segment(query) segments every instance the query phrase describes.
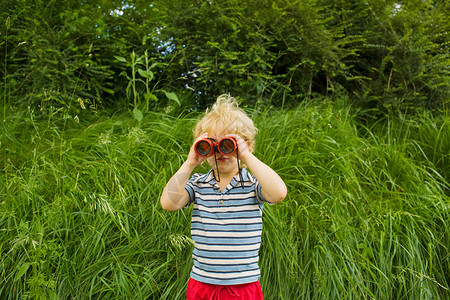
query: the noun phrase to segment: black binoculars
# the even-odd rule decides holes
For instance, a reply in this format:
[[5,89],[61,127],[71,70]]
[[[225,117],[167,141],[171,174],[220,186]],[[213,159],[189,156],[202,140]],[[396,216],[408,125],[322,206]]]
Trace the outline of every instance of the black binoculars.
[[224,138],[217,142],[211,138],[205,138],[207,139],[202,139],[196,142],[195,147],[195,152],[200,156],[206,157],[211,155],[215,152],[218,152],[224,155],[230,155],[234,153],[237,148],[236,140],[232,138]]

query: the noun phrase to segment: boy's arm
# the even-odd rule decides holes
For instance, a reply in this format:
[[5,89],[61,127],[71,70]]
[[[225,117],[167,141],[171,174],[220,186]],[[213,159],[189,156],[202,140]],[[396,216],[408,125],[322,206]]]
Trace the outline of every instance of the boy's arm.
[[190,175],[195,167],[186,162],[185,162],[175,174],[171,178],[166,185],[162,193],[160,200],[161,205],[163,209],[170,211],[174,211],[186,206],[189,200],[189,195],[185,189],[186,184],[190,177]]
[[278,174],[272,169],[257,158],[253,154],[249,153],[244,162],[248,167],[253,175],[256,177],[258,181],[261,186],[261,191],[263,198],[272,203],[278,203],[284,200],[287,194],[287,188],[284,182]]
[[201,139],[207,138],[208,134],[204,132],[194,143],[191,147],[187,160],[183,164],[179,169],[171,178],[166,185],[162,193],[160,200],[161,205],[163,209],[170,211],[174,211],[179,209],[185,206],[189,201],[189,195],[185,188],[191,174],[196,166],[203,162],[207,158],[198,156],[195,152],[194,147],[196,142]]
[[231,134],[227,136],[233,137],[237,140],[239,153],[239,158],[247,165],[251,172],[256,178],[261,186],[261,191],[263,198],[272,203],[277,203],[283,201],[287,194],[287,188],[284,182],[278,174],[272,169],[261,161],[256,157],[249,151],[247,143],[241,138],[237,135]]

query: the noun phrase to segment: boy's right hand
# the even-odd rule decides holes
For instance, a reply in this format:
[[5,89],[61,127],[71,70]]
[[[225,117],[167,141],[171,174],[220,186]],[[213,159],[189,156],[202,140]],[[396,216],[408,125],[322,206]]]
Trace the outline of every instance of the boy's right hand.
[[193,167],[196,167],[207,159],[207,157],[198,156],[195,150],[195,146],[196,144],[199,140],[208,138],[208,132],[204,133],[195,140],[190,149],[186,163],[187,163]]
[[197,138],[191,147],[187,159],[174,175],[171,178],[166,185],[161,195],[160,200],[161,205],[163,209],[170,211],[174,211],[179,209],[185,206],[189,201],[189,195],[185,188],[185,187],[194,168],[205,160],[206,160],[206,157],[202,157],[197,155],[195,151],[195,145],[198,140],[209,137],[207,133],[203,133],[198,139]]

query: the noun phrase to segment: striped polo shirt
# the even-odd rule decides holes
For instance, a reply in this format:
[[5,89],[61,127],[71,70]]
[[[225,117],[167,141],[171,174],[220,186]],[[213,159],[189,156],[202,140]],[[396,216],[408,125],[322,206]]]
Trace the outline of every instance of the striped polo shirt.
[[245,169],[242,169],[242,179],[244,183],[243,189],[238,174],[234,177],[224,191],[220,189],[215,179],[212,170],[205,174],[195,173],[188,182],[185,188],[189,195],[190,203],[194,203],[191,224],[191,235],[195,245],[192,256],[194,263],[190,276],[194,279],[201,282],[219,285],[233,285],[253,282],[258,280],[260,276],[260,270],[258,264],[262,227],[262,213],[264,200],[261,194],[261,187],[256,178]]

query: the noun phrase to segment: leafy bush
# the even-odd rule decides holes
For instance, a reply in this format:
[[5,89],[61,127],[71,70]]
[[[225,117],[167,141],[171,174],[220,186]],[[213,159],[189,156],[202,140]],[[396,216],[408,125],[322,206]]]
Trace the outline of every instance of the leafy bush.
[[95,57],[93,43],[98,37],[98,31],[94,23],[98,18],[91,6],[72,3],[66,4],[59,1],[42,2],[38,1],[31,3],[27,1],[6,1],[2,16],[8,16],[10,21],[4,39],[3,47],[4,53],[3,69],[6,83],[9,91],[8,96],[12,102],[26,106],[40,107],[68,105],[79,98],[94,100],[100,103],[104,95],[113,93],[108,82],[112,75],[110,68],[107,64],[103,64]]
[[[437,113],[448,110],[450,94],[448,37],[449,28],[449,1],[394,1],[309,0],[193,1],[189,0],[125,1],[62,2],[58,1],[6,1],[2,13],[0,51],[2,76],[8,103],[38,106],[50,102],[65,105],[79,98],[111,105],[129,105],[126,90],[129,82],[119,75],[130,71],[114,57],[128,58],[134,52],[139,58],[145,54],[161,67],[154,71],[153,90],[177,91],[181,98],[193,100],[185,105],[192,109],[201,108],[221,94],[227,92],[238,95],[250,105],[257,103],[280,106],[295,105],[315,94],[328,97],[345,95],[351,98],[365,117],[378,117],[393,113],[397,115],[427,110]],[[150,109],[164,110],[170,102],[162,101]],[[149,93],[142,88],[136,91],[142,102]]]

